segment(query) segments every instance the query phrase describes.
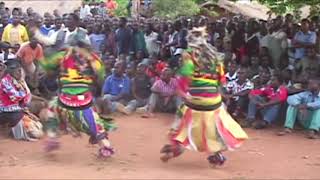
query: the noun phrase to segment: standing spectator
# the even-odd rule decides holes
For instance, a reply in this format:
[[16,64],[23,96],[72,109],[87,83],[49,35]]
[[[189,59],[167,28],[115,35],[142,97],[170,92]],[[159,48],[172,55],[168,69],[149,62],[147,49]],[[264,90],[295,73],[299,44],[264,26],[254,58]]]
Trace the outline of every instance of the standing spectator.
[[104,2],[100,2],[98,9],[98,15],[104,18],[107,16],[107,11],[106,6]]
[[153,31],[153,27],[151,23],[147,23],[145,26],[145,34],[144,36],[146,44],[146,47],[149,55],[155,54],[158,55],[160,51],[160,42],[158,40],[158,33],[157,33]]
[[320,126],[320,82],[318,78],[309,80],[308,85],[308,90],[305,91],[298,94],[293,95],[289,97],[287,101],[289,105],[286,116],[286,120],[284,126],[286,128],[277,135],[284,135],[288,133],[291,133],[295,123],[297,119],[303,126],[309,130],[308,138],[313,139],[317,138],[316,134],[319,130]]
[[85,0],[84,2],[83,0],[82,5],[80,9],[80,19],[84,19],[87,15],[88,16],[92,15],[90,11],[90,9],[89,5],[85,3]]
[[105,40],[106,39],[105,34],[101,33],[101,30],[99,24],[95,24],[93,28],[93,33],[89,35],[90,40],[92,48],[95,52],[101,56],[102,54],[102,45]]
[[[271,84],[270,85],[266,85],[260,89],[256,89],[251,91],[249,97],[250,102],[249,102],[247,119],[241,124],[246,127],[247,127],[251,125],[252,124],[254,128],[258,129],[262,129],[264,128],[271,123],[276,120],[277,117],[282,103],[283,103],[287,100],[288,92],[285,86],[282,86],[282,80],[280,76],[273,76],[271,80]],[[256,121],[254,122],[258,110],[260,110],[263,119],[260,121]]]
[[283,56],[287,51],[288,44],[287,43],[287,35],[281,27],[282,25],[282,20],[278,18],[274,21],[268,40],[268,48],[273,64],[273,65],[275,68],[279,68],[280,66],[280,62]]
[[248,56],[250,57],[255,54],[258,54],[259,52],[260,45],[259,42],[260,37],[259,28],[260,28],[258,22],[251,20],[248,25],[248,30],[247,35],[245,41],[246,42],[245,45],[246,51]]
[[114,15],[114,11],[117,9],[118,5],[116,1],[114,0],[107,0],[106,3],[106,7],[110,16],[113,16]]
[[36,39],[32,38],[29,42],[22,44],[20,48],[17,53],[17,57],[21,60],[22,67],[23,67],[27,75],[30,75],[35,73],[37,68],[36,67],[36,62],[42,59],[43,57],[43,50],[41,46]]
[[130,46],[131,46],[132,34],[131,30],[127,27],[127,19],[123,17],[120,20],[119,27],[116,31],[116,35],[117,51],[118,55],[123,54],[129,55],[127,54],[129,54]]
[[48,35],[49,37],[56,33],[60,33],[58,32],[60,31],[64,28],[63,25],[64,27],[63,23],[62,18],[58,16],[59,17],[55,17],[54,23],[54,27],[53,29],[49,31]]
[[132,52],[137,53],[139,51],[143,51],[144,54],[148,53],[147,52],[146,43],[145,39],[144,34],[140,29],[139,24],[136,22],[134,22],[132,26],[133,33],[132,38],[133,38],[132,42],[132,46],[131,51],[134,51]]
[[44,23],[40,28],[40,31],[43,35],[48,36],[49,36],[49,32],[54,29],[54,26],[52,24],[52,19],[51,15],[46,17],[45,16]]
[[2,38],[2,34],[6,26],[8,25],[9,21],[9,15],[8,14],[4,12],[5,13],[1,13],[1,19],[0,30],[0,34]]
[[303,19],[301,22],[301,30],[295,34],[294,40],[293,41],[293,45],[295,48],[295,60],[298,61],[302,60],[302,58],[304,58],[306,54],[306,49],[315,46],[317,37],[315,32],[311,31],[310,32],[309,24],[310,26],[310,21],[307,19]]
[[12,17],[12,24],[9,24],[6,26],[2,35],[2,41],[9,42],[12,46],[17,44],[21,45],[23,43],[28,41],[29,39],[28,34],[26,28],[22,25],[20,23],[20,16],[15,15],[15,16]]

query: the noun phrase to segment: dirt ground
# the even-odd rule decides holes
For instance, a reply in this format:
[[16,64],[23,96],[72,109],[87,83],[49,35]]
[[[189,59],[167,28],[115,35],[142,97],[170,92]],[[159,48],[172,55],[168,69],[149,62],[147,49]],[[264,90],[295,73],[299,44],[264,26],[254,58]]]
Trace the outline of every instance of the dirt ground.
[[81,138],[76,138],[66,135],[61,138],[62,148],[53,155],[49,156],[43,152],[43,141],[35,142],[20,142],[9,139],[1,135],[0,138],[0,179],[50,179],[54,178],[93,179],[202,179],[259,179],[263,178],[274,179],[320,179],[320,153],[319,149],[320,145],[320,140],[310,140],[305,138],[302,132],[283,137],[277,137],[275,134],[277,130],[267,130],[261,131],[247,130],[250,138],[241,148],[233,152],[229,152],[225,153],[228,159],[227,163],[223,167],[217,168],[213,168],[208,165],[205,154],[197,153],[188,151],[180,157],[165,164],[159,160],[159,150],[166,141],[166,133],[173,118],[172,115],[159,114],[153,119],[143,119],[136,115],[131,117],[119,116],[115,117],[120,129],[111,134],[111,139],[116,150],[115,156],[110,159],[103,161],[97,159],[95,155],[97,148],[88,144],[88,139],[85,135]]

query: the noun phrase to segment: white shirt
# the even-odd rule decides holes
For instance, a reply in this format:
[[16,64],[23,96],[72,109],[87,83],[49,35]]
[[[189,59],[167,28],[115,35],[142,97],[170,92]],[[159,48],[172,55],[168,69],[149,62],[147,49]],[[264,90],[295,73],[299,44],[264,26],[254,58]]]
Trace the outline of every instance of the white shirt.
[[89,6],[90,5],[85,5],[85,6],[80,8],[80,18],[82,19],[89,15],[91,15],[90,9],[91,10]]
[[150,55],[155,54],[153,53],[158,54],[160,50],[160,45],[161,44],[157,43],[158,34],[155,32],[153,32],[148,35],[145,34],[144,37],[145,37],[146,47],[149,54]]
[[[54,33],[49,37],[44,36],[38,31],[35,32],[35,37],[43,44],[48,45],[46,46],[54,45],[56,43],[57,37],[59,31],[58,31],[55,33]],[[77,27],[74,31],[69,31],[69,29],[67,28],[65,28],[62,30],[66,32],[64,33],[66,33],[64,42],[67,43],[70,36],[71,35],[76,33],[78,29]],[[85,39],[87,44],[91,44],[90,41],[89,37],[87,34]]]

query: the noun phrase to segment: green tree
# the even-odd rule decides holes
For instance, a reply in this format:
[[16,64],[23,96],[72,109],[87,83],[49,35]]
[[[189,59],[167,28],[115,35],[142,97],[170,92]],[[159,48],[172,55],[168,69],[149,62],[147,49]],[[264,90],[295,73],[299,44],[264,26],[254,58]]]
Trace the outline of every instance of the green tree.
[[283,14],[287,12],[292,12],[297,10],[306,5],[310,5],[312,7],[319,7],[320,5],[320,0],[257,0],[261,3],[266,5],[274,12],[278,14]]
[[159,17],[172,19],[181,16],[191,16],[199,13],[200,11],[200,9],[198,5],[194,1],[196,0],[153,0],[154,15]]

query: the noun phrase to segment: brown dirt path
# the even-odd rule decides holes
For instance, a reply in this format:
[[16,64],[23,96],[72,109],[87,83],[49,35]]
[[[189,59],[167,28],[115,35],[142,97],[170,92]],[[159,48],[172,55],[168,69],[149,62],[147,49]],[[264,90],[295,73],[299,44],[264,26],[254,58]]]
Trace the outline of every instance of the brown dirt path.
[[143,119],[136,115],[128,117],[122,116],[115,117],[120,128],[110,136],[116,151],[115,157],[105,161],[97,160],[95,155],[97,149],[87,143],[88,139],[85,135],[81,138],[74,138],[67,135],[62,138],[62,148],[53,156],[48,156],[43,153],[42,149],[43,141],[37,142],[19,142],[0,136],[0,179],[20,179],[35,178],[42,179],[47,178],[100,179],[126,179],[130,178],[141,179],[210,179],[216,178],[241,179],[259,179],[263,178],[284,179],[320,179],[320,153],[319,149],[320,145],[320,141],[305,139],[303,134],[299,133],[283,137],[277,137],[275,134],[276,130],[255,131],[251,130],[247,130],[250,138],[241,148],[236,151],[226,153],[228,160],[224,167],[214,169],[209,166],[206,160],[206,155],[193,152],[187,152],[180,157],[165,164],[159,160],[159,150],[166,141],[165,134],[172,120],[172,115],[168,115],[158,114],[155,119]]

